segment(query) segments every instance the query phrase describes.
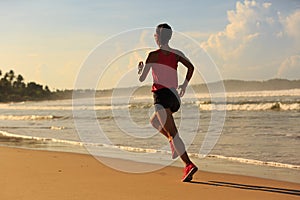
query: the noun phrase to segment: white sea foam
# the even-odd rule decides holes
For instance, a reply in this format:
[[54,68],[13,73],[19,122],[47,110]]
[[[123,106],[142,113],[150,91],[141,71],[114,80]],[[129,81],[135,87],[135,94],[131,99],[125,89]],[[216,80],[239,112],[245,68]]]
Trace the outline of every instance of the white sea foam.
[[[0,131],[0,135],[7,137],[16,138],[35,140],[45,142],[62,143],[77,146],[89,146],[106,148],[115,149],[119,149],[125,151],[139,153],[151,153],[156,154],[154,153],[163,154],[171,154],[171,152],[166,150],[151,149],[145,148],[134,147],[118,145],[101,144],[93,143],[82,143],[84,142],[66,140],[51,138],[45,138],[29,136],[14,134],[3,131]],[[210,155],[206,156],[209,158],[213,158],[231,161],[247,164],[263,166],[266,166],[275,167],[293,169],[300,170],[300,165],[296,165],[276,162],[264,161],[243,158],[237,157],[232,157],[220,155]],[[189,153],[189,156],[197,158],[203,158],[203,155],[202,155],[195,153]]]
[[295,169],[299,169],[300,171],[300,165],[295,165],[282,163],[276,162],[263,161],[251,159],[248,159],[236,157],[230,157],[219,155],[208,155],[209,158],[214,158],[226,160],[232,161],[249,164],[264,166],[278,167],[283,168]]
[[66,144],[75,145],[83,146],[84,144],[81,142],[76,141],[66,140],[51,138],[46,138],[31,136],[22,135],[9,133],[4,131],[0,131],[0,135],[7,137],[14,138],[24,139],[33,140],[44,142],[49,142],[62,143]]
[[50,129],[53,130],[62,130],[66,128],[62,126],[61,126],[51,126]]
[[133,152],[144,153],[155,153],[162,152],[162,151],[154,149],[136,148],[138,147],[121,146],[115,146],[115,147],[125,151]]

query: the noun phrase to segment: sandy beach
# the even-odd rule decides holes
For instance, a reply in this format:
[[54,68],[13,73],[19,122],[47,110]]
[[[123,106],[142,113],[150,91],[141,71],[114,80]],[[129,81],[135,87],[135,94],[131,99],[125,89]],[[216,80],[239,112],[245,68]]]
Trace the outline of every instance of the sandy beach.
[[[182,169],[175,167],[167,167],[155,172],[140,174],[132,174],[117,171],[106,166],[93,157],[88,155],[69,153],[29,150],[13,148],[1,147],[0,152],[1,161],[0,168],[0,186],[1,190],[0,195],[0,200],[35,200],[45,200],[52,199],[61,200],[73,199],[71,200],[81,199],[89,200],[98,199],[219,199],[276,199],[281,200],[296,199],[300,199],[300,184],[263,179],[251,177],[207,172],[202,171],[199,165],[200,171],[196,173],[192,182],[183,184],[180,180],[182,175]],[[118,160],[111,160],[114,162],[119,162],[121,165],[132,164],[132,161]],[[147,164],[135,163],[141,167],[147,167]]]

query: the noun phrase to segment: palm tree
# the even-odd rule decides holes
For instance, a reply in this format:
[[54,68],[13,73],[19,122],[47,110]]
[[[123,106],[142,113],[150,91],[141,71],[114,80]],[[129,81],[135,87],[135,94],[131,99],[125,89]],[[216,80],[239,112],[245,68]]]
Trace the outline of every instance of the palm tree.
[[24,79],[22,75],[18,75],[16,81],[13,82],[13,87],[16,88],[24,88],[25,86],[24,82],[23,84]]
[[49,87],[46,85],[44,90],[49,93],[50,91]]
[[8,74],[8,77],[11,84],[12,82],[15,77],[14,71],[12,70],[10,70]]
[[24,79],[22,75],[18,75],[17,80],[17,81],[21,83]]

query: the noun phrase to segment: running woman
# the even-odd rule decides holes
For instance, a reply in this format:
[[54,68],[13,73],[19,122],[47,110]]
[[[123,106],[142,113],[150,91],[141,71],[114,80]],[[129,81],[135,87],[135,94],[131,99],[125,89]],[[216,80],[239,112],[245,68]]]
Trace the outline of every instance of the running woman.
[[[185,56],[182,52],[169,46],[169,41],[172,36],[172,30],[170,26],[164,23],[165,24],[159,24],[156,29],[156,33],[154,36],[159,49],[150,52],[146,60],[145,67],[142,61],[139,63],[138,67],[139,81],[143,82],[146,78],[151,68],[152,71],[153,82],[152,89],[154,101],[155,111],[150,120],[151,124],[161,133],[168,138],[172,153],[172,158],[174,159],[180,156],[185,165],[183,178],[182,179],[183,182],[188,182],[192,180],[194,174],[198,169],[191,161],[186,151],[184,143],[180,137],[174,121],[173,114],[179,110],[181,101],[180,99],[184,94],[187,86],[193,74],[194,68],[193,64]],[[178,86],[178,81],[177,68],[180,61],[187,69],[186,77],[183,84]]]

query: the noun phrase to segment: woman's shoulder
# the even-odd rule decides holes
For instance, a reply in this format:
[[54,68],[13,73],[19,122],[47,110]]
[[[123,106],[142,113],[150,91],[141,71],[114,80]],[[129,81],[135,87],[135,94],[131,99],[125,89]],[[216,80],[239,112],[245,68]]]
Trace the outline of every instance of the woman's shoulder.
[[149,56],[151,53],[151,55],[155,55],[159,53],[160,49],[156,49],[156,50],[149,52]]
[[178,63],[181,59],[181,58],[185,57],[182,51],[181,51],[177,49],[173,49],[172,47],[171,51],[175,56]]
[[157,61],[158,60],[158,56],[159,50],[158,48],[157,50],[149,52],[147,60],[150,62],[152,62],[152,63]]
[[180,57],[184,56],[183,52],[177,49],[173,49],[172,47],[171,51],[177,56],[181,56]]

